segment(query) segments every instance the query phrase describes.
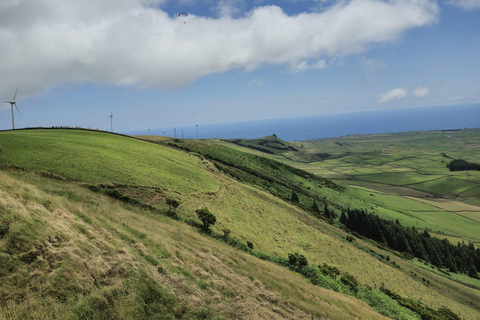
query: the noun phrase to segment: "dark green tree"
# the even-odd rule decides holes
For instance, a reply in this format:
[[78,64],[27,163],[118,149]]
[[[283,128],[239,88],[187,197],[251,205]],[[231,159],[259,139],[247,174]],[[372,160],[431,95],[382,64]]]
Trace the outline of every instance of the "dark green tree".
[[315,213],[320,214],[320,209],[319,209],[317,204],[315,200],[313,200],[312,207],[312,209]]
[[468,277],[469,276],[473,278],[479,279],[479,276],[474,264],[473,261],[471,261],[468,273]]
[[203,223],[202,230],[206,232],[210,232],[210,226],[212,226],[216,221],[216,217],[207,209],[209,208],[201,208],[203,209],[198,209],[195,211],[198,217],[202,222]]
[[347,217],[345,212],[342,210],[340,217],[340,221],[339,219],[340,223],[341,223],[345,225],[347,221]]
[[298,196],[294,190],[292,190],[291,199],[292,202],[294,202],[298,203],[299,201],[299,200]]
[[289,264],[293,267],[301,267],[308,266],[308,262],[307,258],[303,255],[298,253],[290,253],[288,254]]
[[180,205],[180,202],[174,199],[168,198],[166,199],[166,203],[169,207],[169,210],[175,212],[176,208]]

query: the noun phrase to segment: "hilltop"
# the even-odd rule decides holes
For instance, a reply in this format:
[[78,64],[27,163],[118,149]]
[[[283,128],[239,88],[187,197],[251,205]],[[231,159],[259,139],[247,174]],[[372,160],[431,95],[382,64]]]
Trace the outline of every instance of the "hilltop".
[[[382,318],[377,312],[399,319],[419,318],[418,314],[398,305],[398,298],[391,299],[379,289],[387,289],[435,310],[447,308],[463,318],[473,319],[479,315],[479,284],[473,280],[466,286],[454,279],[436,273],[362,237],[355,236],[353,243],[346,240],[349,235],[338,223],[339,213],[346,207],[370,208],[370,199],[358,190],[271,159],[229,148],[217,142],[147,137],[156,143],[100,132],[55,129],[51,130],[26,130],[0,133],[2,173],[2,232],[0,248],[4,264],[0,266],[5,281],[0,294],[2,313],[16,318],[35,313],[37,318],[54,318],[65,312],[72,318],[92,317],[149,318],[163,314],[165,318],[231,319],[238,318],[319,318],[346,319],[357,317]],[[358,292],[340,281],[340,277],[318,276],[317,280],[300,276],[298,266],[289,264],[289,254],[306,257],[312,269],[321,264],[337,269],[342,276],[353,275],[361,287]],[[218,218],[210,236],[194,228],[199,222],[194,210],[206,207]],[[180,201],[177,220],[168,217],[167,197]],[[334,212],[337,217],[332,219],[311,209],[312,200]],[[402,214],[380,203],[374,204],[382,214]],[[225,230],[229,230],[229,241],[222,239]],[[248,241],[254,246],[253,250],[245,248]],[[291,202],[294,191],[300,199]],[[33,283],[26,288],[18,283]],[[328,288],[315,287],[312,282]]]

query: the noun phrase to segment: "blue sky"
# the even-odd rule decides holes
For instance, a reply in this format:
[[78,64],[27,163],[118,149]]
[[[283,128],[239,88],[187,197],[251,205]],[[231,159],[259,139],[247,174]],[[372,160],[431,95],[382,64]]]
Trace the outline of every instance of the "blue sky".
[[[437,1],[431,0],[339,0],[252,0],[88,0],[71,2],[62,0],[5,0],[0,2],[0,100],[10,100],[19,85],[17,100],[22,116],[15,115],[16,127],[45,126],[77,126],[110,130],[110,112],[114,115],[114,130],[124,132],[189,125],[353,112],[371,110],[480,103],[480,0]],[[10,105],[0,105],[0,129],[11,129]],[[188,17],[178,17],[179,12],[189,12]]]

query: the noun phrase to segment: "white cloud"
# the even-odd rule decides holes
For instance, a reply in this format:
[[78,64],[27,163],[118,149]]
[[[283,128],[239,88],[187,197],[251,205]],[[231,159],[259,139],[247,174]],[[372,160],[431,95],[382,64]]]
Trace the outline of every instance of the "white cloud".
[[329,104],[329,100],[325,99],[324,99],[322,100],[321,100],[317,102],[317,106],[321,106],[324,105]]
[[258,87],[263,85],[266,83],[263,80],[259,79],[254,79],[249,82],[249,87]]
[[314,69],[324,69],[328,66],[325,60],[320,60],[316,62],[311,64],[306,61],[302,61],[294,63],[292,63],[290,67],[290,71],[295,73]]
[[[38,93],[60,84],[88,83],[121,85],[180,87],[188,84],[205,75],[236,69],[253,70],[267,64],[296,66],[297,70],[326,67],[325,59],[363,52],[371,45],[393,41],[409,29],[434,23],[439,16],[439,8],[434,0],[395,0],[386,2],[377,0],[363,0],[341,1],[320,12],[289,16],[276,6],[257,7],[240,18],[225,16],[216,19],[189,15],[185,25],[177,16],[170,16],[157,7],[161,0],[88,0],[76,1],[54,0],[12,0],[0,2],[0,97],[8,97],[18,84],[24,95]],[[319,61],[312,65],[306,61]]]
[[478,8],[480,8],[480,0],[452,0],[448,1],[448,3],[454,6],[462,8],[468,10],[472,10]]
[[212,8],[212,11],[216,13],[218,16],[223,17],[228,17],[236,15],[240,13],[243,6],[243,1],[241,0],[219,0],[217,4]]
[[404,88],[396,88],[384,93],[379,94],[376,98],[379,103],[384,103],[392,100],[396,100],[404,98],[407,96],[407,90]]
[[414,96],[422,98],[428,95],[430,92],[429,88],[425,86],[421,85],[422,86],[418,86],[412,93]]

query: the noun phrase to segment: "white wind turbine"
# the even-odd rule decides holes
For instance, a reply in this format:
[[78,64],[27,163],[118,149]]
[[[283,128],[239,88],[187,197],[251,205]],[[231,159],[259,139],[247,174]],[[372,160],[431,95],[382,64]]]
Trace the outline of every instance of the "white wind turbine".
[[15,93],[15,94],[12,100],[8,101],[2,101],[5,103],[9,103],[11,105],[12,121],[12,129],[15,130],[14,117],[14,112],[13,108],[14,104],[17,110],[20,115],[21,116],[22,116],[17,105],[16,104],[16,98],[18,90],[18,86]]

